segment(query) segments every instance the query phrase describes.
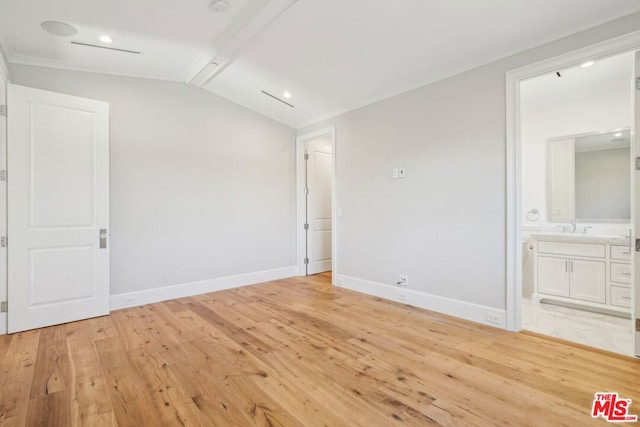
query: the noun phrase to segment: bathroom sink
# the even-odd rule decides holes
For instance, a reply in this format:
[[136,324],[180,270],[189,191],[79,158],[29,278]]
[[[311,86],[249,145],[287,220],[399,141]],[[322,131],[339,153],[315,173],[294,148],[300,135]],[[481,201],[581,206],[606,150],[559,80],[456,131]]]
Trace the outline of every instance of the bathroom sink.
[[537,240],[556,241],[586,243],[606,243],[613,244],[626,245],[630,242],[627,237],[616,235],[595,235],[574,233],[550,232],[543,232],[541,233],[532,233],[531,237]]

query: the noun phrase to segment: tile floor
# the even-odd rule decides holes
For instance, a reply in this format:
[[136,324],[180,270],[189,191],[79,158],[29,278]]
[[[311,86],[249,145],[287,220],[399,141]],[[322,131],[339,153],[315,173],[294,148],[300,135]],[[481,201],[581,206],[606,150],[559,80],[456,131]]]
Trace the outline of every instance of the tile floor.
[[522,297],[522,329],[555,337],[626,355],[632,355],[633,351],[632,325],[631,320],[613,316],[544,303],[536,304],[529,298]]

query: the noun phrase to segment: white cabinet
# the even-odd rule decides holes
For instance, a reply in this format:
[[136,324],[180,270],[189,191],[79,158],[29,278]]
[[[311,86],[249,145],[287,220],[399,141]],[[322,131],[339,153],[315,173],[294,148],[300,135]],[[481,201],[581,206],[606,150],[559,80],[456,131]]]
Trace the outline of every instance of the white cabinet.
[[612,311],[629,313],[631,307],[630,288],[632,281],[629,246],[603,240],[588,243],[585,238],[576,237],[570,240],[563,236],[563,240],[542,240],[536,236],[535,257],[534,300],[556,301]]
[[611,300],[611,304],[615,306],[631,308],[631,289],[627,287],[615,286],[611,286],[610,289]]
[[605,303],[606,297],[606,284],[605,262],[554,257],[538,256],[538,292],[545,294],[571,298],[600,303]]
[[570,281],[570,290],[569,294],[570,298],[599,303],[606,303],[606,283],[605,262],[601,261],[579,260],[569,259]]
[[610,270],[610,281],[625,284],[631,284],[631,268],[630,264],[625,264],[617,262],[612,262]]
[[538,256],[537,275],[538,292],[550,295],[569,297],[569,268],[568,266],[569,260],[565,258],[548,257],[544,256]]

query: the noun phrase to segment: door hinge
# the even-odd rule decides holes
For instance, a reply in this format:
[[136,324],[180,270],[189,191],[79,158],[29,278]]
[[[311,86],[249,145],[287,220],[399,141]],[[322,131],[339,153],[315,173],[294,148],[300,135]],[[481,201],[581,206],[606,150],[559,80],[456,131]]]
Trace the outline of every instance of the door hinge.
[[307,186],[304,190],[306,195],[310,194],[309,193],[309,189]]
[[0,105],[0,116],[2,116],[6,117],[7,115],[7,106],[5,105]]
[[640,77],[637,77],[635,81],[636,85],[636,90],[640,90]]
[[640,239],[636,239],[635,242],[635,248],[636,252],[640,252]]
[[304,225],[304,229],[307,230],[309,229],[309,224],[307,223],[305,224]]
[[304,159],[307,160],[309,159],[309,156],[306,152],[304,155]]
[[3,301],[1,302],[0,303],[0,313],[4,313],[8,312],[8,303],[7,301]]
[[309,258],[305,258],[304,260],[304,264],[309,264]]
[[0,181],[7,181],[8,175],[7,170],[0,170]]
[[6,236],[2,236],[1,238],[0,236],[0,247],[2,247],[3,248],[8,246],[8,238]]

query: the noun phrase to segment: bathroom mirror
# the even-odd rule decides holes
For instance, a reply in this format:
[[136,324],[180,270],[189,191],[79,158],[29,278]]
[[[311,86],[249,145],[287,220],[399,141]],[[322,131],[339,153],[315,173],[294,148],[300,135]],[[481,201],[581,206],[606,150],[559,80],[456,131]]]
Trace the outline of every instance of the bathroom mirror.
[[549,139],[548,145],[548,215],[550,222],[630,222],[630,179],[631,175],[630,130],[625,130]]

